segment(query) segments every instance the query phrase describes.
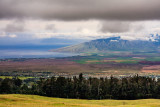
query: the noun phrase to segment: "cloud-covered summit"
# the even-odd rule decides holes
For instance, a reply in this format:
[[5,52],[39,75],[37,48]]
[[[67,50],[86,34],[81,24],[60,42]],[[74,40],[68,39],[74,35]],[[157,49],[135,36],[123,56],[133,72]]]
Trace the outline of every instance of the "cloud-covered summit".
[[149,20],[160,19],[160,0],[0,0],[0,18],[35,18],[49,20],[78,20],[98,19],[99,20]]
[[[15,41],[33,41],[41,39],[61,38],[64,39],[81,39],[90,40],[100,38],[118,36],[131,40],[139,39],[143,39],[145,40],[149,38],[148,35],[152,34],[160,34],[160,0],[0,0],[0,39],[4,41],[8,41],[8,38],[12,40],[15,39]],[[0,41],[0,46],[2,43]]]

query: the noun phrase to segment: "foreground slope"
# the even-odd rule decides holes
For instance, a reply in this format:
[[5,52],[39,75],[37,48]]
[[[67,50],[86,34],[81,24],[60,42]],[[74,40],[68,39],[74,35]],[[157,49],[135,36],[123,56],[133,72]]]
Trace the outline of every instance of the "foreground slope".
[[159,51],[160,47],[160,38],[158,35],[158,39],[150,40],[126,40],[122,39],[119,37],[114,37],[103,39],[92,40],[92,41],[79,44],[71,46],[61,48],[52,50],[50,51],[59,52],[68,52],[75,53],[92,52],[99,52],[116,51],[124,51],[141,52],[146,52],[157,51],[155,52]]
[[88,100],[72,99],[54,98],[40,96],[34,95],[28,95],[10,94],[3,94],[5,95],[0,95],[0,107],[34,107],[74,107],[72,106],[77,107],[159,107],[160,105],[160,100],[158,99],[152,99],[134,100]]

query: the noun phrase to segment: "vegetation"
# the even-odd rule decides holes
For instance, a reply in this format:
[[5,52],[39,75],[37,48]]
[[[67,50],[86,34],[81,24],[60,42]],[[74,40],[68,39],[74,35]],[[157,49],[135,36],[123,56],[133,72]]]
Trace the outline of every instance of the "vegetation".
[[42,78],[40,78],[40,80],[36,82],[32,81],[28,82],[29,83],[24,82],[18,78],[14,78],[10,79],[9,78],[3,79],[0,80],[0,93],[3,94],[29,94],[46,96],[53,97],[66,98],[87,99],[128,99],[134,99],[155,98],[160,98],[160,79],[156,79],[147,77],[142,77],[137,75],[132,77],[116,78],[112,76],[109,78],[91,78],[85,79],[81,73],[78,77],[69,78],[61,77],[54,77],[46,79]]
[[156,99],[152,99],[134,100],[90,100],[72,99],[54,98],[39,96],[35,95],[31,95],[13,94],[2,94],[4,95],[0,95],[0,106],[3,107],[21,107],[23,104],[23,107],[57,107],[91,107],[124,107],[159,107],[160,105],[160,100]]
[[[34,77],[30,77],[18,76],[19,79],[24,80],[32,78],[36,78]],[[10,78],[11,79],[15,77],[11,76],[0,76],[1,79]]]
[[80,64],[111,64],[115,63],[120,64],[138,64],[142,61],[160,62],[160,57],[159,53],[144,53],[146,54],[140,53],[131,53],[128,51],[124,52],[118,51],[112,51],[111,53],[113,54],[103,53],[91,53],[89,54],[91,55],[87,55],[90,53],[85,54],[87,56],[78,56],[74,57],[72,61],[73,61]]
[[80,73],[79,78],[75,77],[72,78],[74,79],[69,78],[59,77],[57,78],[53,77],[50,79],[45,80],[41,79],[38,84],[38,88],[40,88],[40,92],[36,92],[39,93],[41,92],[41,95],[49,96],[54,97],[71,98],[90,99],[133,99],[152,98],[160,98],[160,79],[156,81],[157,80],[147,77],[141,77],[137,75],[137,76],[132,77],[128,77],[120,79],[112,77],[112,75],[109,79],[107,78],[103,78],[97,79],[99,78],[94,78],[84,79],[82,73],[81,75]]
[[101,52],[116,51],[127,51],[138,52],[136,51],[141,52],[152,52],[150,51],[158,52],[159,49],[160,39],[159,37],[156,41],[147,41],[139,40],[135,40],[129,41],[131,40],[125,40],[119,37],[109,37],[111,38],[102,39],[98,39],[83,43],[75,45],[65,47],[57,49],[53,49],[52,51],[57,52],[64,52],[81,53],[97,52]]
[[[60,76],[68,76],[79,75],[79,73],[83,73],[93,77],[94,76],[100,73],[99,77],[105,76],[116,75],[116,76],[120,75],[124,75],[129,76],[127,75],[137,74],[145,76],[146,75],[150,75],[150,73],[154,73],[154,75],[158,75],[160,74],[160,70],[158,66],[155,65],[160,65],[160,54],[158,53],[144,53],[136,52],[132,53],[128,51],[126,52],[113,51],[111,52],[112,51],[105,53],[92,53],[88,56],[83,55],[68,57],[61,58],[57,58],[53,59],[54,58],[30,59],[25,59],[21,58],[17,59],[4,59],[0,60],[0,76],[12,76],[27,77],[42,77],[47,78],[45,77]],[[148,67],[146,71],[145,67],[148,66]],[[85,53],[88,54],[90,53]]]

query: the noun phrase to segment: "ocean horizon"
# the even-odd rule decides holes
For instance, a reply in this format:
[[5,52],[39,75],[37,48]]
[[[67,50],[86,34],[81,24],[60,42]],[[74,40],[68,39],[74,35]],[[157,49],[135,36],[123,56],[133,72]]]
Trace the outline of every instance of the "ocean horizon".
[[13,58],[50,58],[63,57],[74,56],[78,54],[68,53],[66,53],[52,52],[48,50],[59,48],[64,47],[64,45],[53,45],[47,46],[49,45],[45,46],[44,45],[40,46],[33,46],[29,45],[31,46],[0,46],[0,59]]

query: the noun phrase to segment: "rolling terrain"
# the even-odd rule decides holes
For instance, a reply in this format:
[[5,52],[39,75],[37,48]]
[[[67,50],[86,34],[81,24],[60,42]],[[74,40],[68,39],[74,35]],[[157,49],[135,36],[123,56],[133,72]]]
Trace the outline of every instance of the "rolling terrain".
[[11,94],[2,94],[4,95],[0,95],[0,106],[3,107],[21,107],[23,104],[23,107],[57,107],[159,107],[160,105],[160,100],[158,99],[150,99],[132,100],[88,100],[74,99],[70,99],[56,98],[46,97],[34,95],[29,95]]
[[160,36],[156,34],[156,38],[146,41],[148,40],[125,40],[119,37],[113,37],[105,39],[99,39],[84,43],[76,45],[61,48],[52,50],[50,51],[57,52],[67,52],[80,53],[80,54],[76,56],[57,58],[19,58],[1,59],[0,62],[0,75],[3,76],[12,76],[19,75],[23,76],[23,75],[32,77],[33,76],[44,76],[42,75],[49,76],[69,76],[78,75],[81,73],[85,74],[87,77],[92,76],[104,77],[112,75],[121,76],[126,76],[138,74],[141,75],[160,75],[160,56],[159,52],[160,44]]
[[16,76],[14,75],[31,77],[36,76],[56,76],[54,75],[61,76],[69,76],[78,75],[81,73],[85,74],[87,77],[92,76],[104,77],[112,75],[121,76],[121,75],[126,76],[138,74],[141,75],[160,75],[160,57],[159,53],[133,53],[135,54],[128,52],[129,53],[120,52],[117,52],[113,53],[105,53],[93,54],[89,54],[86,56],[76,56],[60,58],[49,58],[33,59],[35,58],[29,59],[5,59],[0,60],[0,74],[3,76]]

